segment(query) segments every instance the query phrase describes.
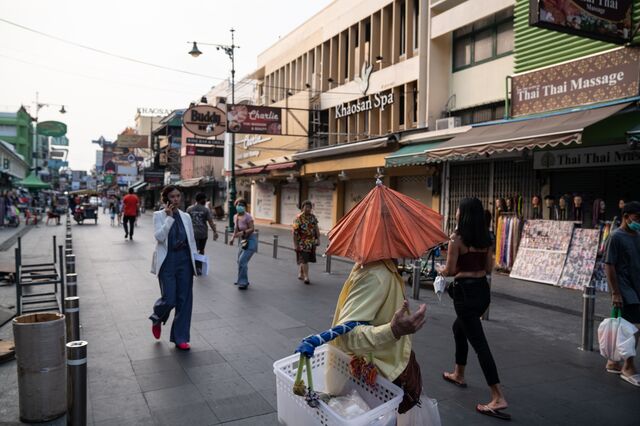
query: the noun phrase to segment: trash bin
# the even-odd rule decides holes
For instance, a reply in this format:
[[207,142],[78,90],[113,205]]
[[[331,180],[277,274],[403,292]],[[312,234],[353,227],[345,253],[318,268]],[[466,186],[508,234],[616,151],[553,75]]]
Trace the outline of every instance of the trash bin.
[[66,386],[65,345],[65,316],[57,313],[33,313],[18,317],[13,320],[13,329],[17,364],[20,420],[26,423],[50,421],[65,414],[67,409]]

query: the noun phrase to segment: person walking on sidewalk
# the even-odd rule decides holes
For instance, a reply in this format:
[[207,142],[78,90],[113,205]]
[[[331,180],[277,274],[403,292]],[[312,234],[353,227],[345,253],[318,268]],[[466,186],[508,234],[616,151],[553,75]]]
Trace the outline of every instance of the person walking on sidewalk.
[[[198,192],[195,197],[197,203],[187,208],[187,212],[191,217],[193,225],[195,240],[197,248],[199,254],[203,255],[208,237],[207,223],[213,231],[213,237],[214,241],[218,239],[218,235],[214,221],[210,210],[205,206],[206,196],[203,192]],[[200,261],[196,261],[196,275],[202,275],[202,264]]]
[[512,416],[502,411],[509,407],[501,388],[496,365],[484,334],[480,318],[490,305],[490,290],[486,275],[491,273],[493,268],[492,243],[488,227],[486,223],[484,209],[480,200],[476,198],[466,198],[461,201],[456,216],[457,228],[448,245],[447,265],[438,267],[438,272],[443,276],[454,276],[455,280],[449,291],[452,297],[457,318],[452,326],[455,342],[455,366],[453,372],[443,372],[443,379],[462,388],[467,387],[464,376],[468,352],[468,341],[473,346],[491,393],[491,401],[485,404],[478,404],[475,409],[482,414],[506,420],[510,420]]
[[139,202],[138,197],[134,193],[134,189],[129,187],[128,194],[122,199],[123,207],[123,224],[125,232],[125,239],[129,238],[129,241],[133,239],[134,230],[138,212]]
[[250,284],[248,278],[248,264],[252,256],[257,250],[257,238],[254,232],[255,231],[253,218],[246,210],[247,203],[244,199],[240,198],[235,203],[237,213],[234,217],[234,232],[229,244],[233,245],[236,238],[240,238],[240,247],[237,258],[238,268],[238,275],[236,284],[239,290],[246,290]]
[[[621,308],[622,317],[640,328],[640,202],[634,201],[625,204],[622,210],[621,226],[611,233],[608,240],[605,258],[605,270],[611,290],[613,307]],[[606,367],[607,371],[619,374],[622,379],[635,386],[640,387],[640,375],[635,368],[634,356],[626,359],[622,365],[609,361]],[[636,333],[636,345],[640,334]]]
[[303,280],[305,284],[310,284],[309,275],[309,263],[316,263],[316,248],[319,244],[319,229],[317,217],[311,213],[313,207],[311,201],[307,200],[301,204],[302,212],[297,215],[293,223],[293,241],[296,254],[297,264],[299,265],[298,276],[298,280]]
[[175,308],[175,313],[170,336],[170,340],[181,350],[189,350],[191,316],[192,312],[192,293],[195,264],[193,254],[197,249],[190,215],[178,209],[182,195],[177,186],[169,185],[163,189],[161,195],[165,208],[154,213],[154,233],[156,244],[151,271],[158,276],[162,296],[154,304],[153,313],[149,318],[152,322],[152,332],[155,338],[159,340],[161,333],[161,326],[168,320],[171,310]]

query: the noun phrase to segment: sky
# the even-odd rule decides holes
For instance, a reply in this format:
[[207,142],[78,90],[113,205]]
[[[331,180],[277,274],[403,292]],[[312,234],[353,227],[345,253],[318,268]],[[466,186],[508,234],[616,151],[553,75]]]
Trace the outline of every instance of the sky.
[[[191,0],[184,2],[161,0],[0,0],[0,18],[63,39],[122,56],[203,75],[199,76],[160,69],[119,59],[70,45],[0,21],[0,111],[15,111],[22,105],[33,110],[37,91],[40,103],[52,104],[39,110],[39,121],[54,120],[66,122],[68,129],[70,167],[75,170],[89,170],[95,163],[95,152],[98,146],[90,142],[102,136],[111,141],[128,126],[133,126],[137,107],[172,109],[183,108],[230,75],[230,62],[227,56],[213,47],[199,46],[204,55],[194,58],[187,54],[191,47],[188,41],[199,41],[205,43],[230,44],[230,27],[236,29],[236,77],[241,78],[255,69],[258,54],[329,4],[332,0],[237,0],[233,1]],[[68,113],[60,114],[60,105],[64,105]]]

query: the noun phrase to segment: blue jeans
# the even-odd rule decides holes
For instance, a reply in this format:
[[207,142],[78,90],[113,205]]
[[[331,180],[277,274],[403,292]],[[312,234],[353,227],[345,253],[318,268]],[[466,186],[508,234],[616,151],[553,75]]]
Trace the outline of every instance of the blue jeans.
[[193,282],[193,269],[189,248],[178,251],[169,251],[161,267],[159,275],[159,281],[161,292],[161,298],[156,301],[150,319],[155,322],[160,321],[164,323],[168,320],[171,310],[175,308],[175,314],[171,329],[170,341],[177,344],[190,342],[190,330],[193,296],[192,292]]
[[257,250],[257,239],[255,234],[252,234],[247,238],[249,242],[247,249],[240,248],[237,259],[238,267],[238,275],[237,284],[241,286],[249,285],[248,276],[248,264],[250,260],[253,255]]

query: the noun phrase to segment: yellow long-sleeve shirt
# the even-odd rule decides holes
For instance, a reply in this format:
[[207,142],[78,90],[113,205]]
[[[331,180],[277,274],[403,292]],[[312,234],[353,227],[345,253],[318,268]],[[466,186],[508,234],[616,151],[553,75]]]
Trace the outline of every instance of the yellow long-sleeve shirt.
[[391,330],[391,321],[395,312],[402,306],[404,299],[404,284],[393,262],[386,260],[371,263],[363,266],[355,265],[346,281],[340,294],[333,321],[334,326],[350,321],[358,321],[369,322],[369,326],[359,326],[350,332],[336,339],[332,343],[348,354],[365,355],[372,354],[374,362],[380,373],[390,381],[395,380],[406,368],[411,353],[412,345],[410,337],[406,335],[397,340]]

